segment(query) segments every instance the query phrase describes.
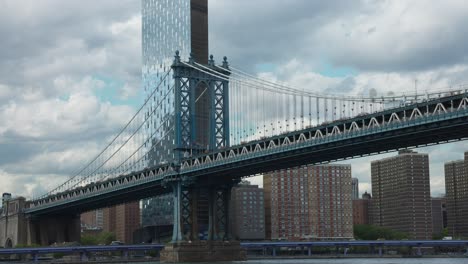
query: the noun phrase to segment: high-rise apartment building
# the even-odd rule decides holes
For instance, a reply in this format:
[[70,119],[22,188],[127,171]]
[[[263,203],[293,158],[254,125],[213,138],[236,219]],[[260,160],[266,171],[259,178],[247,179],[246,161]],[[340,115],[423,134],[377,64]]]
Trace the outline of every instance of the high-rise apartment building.
[[266,238],[291,240],[306,239],[340,239],[353,237],[352,222],[351,183],[351,165],[335,165],[306,166],[270,172],[264,175],[265,208],[266,224]]
[[235,239],[242,240],[261,240],[265,239],[265,218],[264,195],[263,190],[256,185],[240,184],[240,185],[232,188],[231,195],[231,199],[230,214],[232,233]]
[[97,209],[99,210],[95,210],[83,213],[80,217],[81,221],[82,228],[89,229],[102,229],[103,227],[103,210],[101,209]]
[[456,237],[468,237],[468,160],[468,152],[464,152],[464,160],[454,161],[445,163],[445,177],[446,199],[447,221],[447,226],[449,234]]
[[103,209],[104,220],[103,227],[104,232],[111,232],[115,234],[117,240],[121,241],[127,244],[133,243],[133,232],[140,227],[140,213],[139,202],[132,202]]
[[[149,167],[162,163],[171,162],[175,159],[174,109],[175,102],[174,81],[170,70],[175,54],[178,50],[182,61],[188,61],[190,54],[197,62],[206,64],[208,60],[208,0],[142,0],[142,80],[145,97],[150,102],[145,109],[150,120],[145,127],[147,135],[153,135],[150,144],[146,145],[148,154],[146,162]],[[208,146],[209,138],[208,128],[209,124],[208,119],[209,107],[207,93],[203,93],[205,87],[199,85],[194,93],[197,99],[195,120],[197,128],[197,134],[196,142],[192,142],[194,146],[193,152],[202,151]],[[159,206],[159,202],[166,202],[166,196],[155,200],[149,199],[143,200],[143,225],[147,226],[159,222],[168,223],[166,218],[159,209],[167,210],[165,206]],[[200,197],[199,210],[206,213],[206,201]],[[208,223],[198,223],[203,225]]]
[[359,199],[359,180],[356,178],[352,178],[352,199]]
[[372,198],[372,214],[373,224],[378,225],[406,233],[412,238],[417,239],[432,239],[432,223],[429,170],[429,162],[428,155],[409,150],[401,150],[397,156],[374,161],[371,164]]

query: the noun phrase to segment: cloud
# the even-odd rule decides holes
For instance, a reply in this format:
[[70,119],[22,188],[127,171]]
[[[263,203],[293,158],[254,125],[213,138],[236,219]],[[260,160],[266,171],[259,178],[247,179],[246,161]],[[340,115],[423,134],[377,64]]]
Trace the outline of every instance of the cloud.
[[423,1],[375,1],[365,8],[367,12],[360,12],[328,22],[317,30],[312,40],[326,39],[327,43],[323,43],[320,47],[331,56],[333,63],[341,65],[345,65],[367,71],[418,71],[448,66],[467,62],[467,49],[463,44],[467,39],[467,29],[463,25],[468,22],[466,15],[468,8],[460,1],[449,1],[436,3],[429,5]]
[[[5,184],[0,184],[0,192],[9,192],[29,196],[34,192],[48,190],[63,181],[100,151],[115,133],[119,131],[136,111],[133,107],[115,103],[99,96],[115,90],[121,90],[120,99],[124,101],[137,97],[140,84],[141,45],[140,12],[140,2],[126,0],[117,2],[105,0],[97,2],[87,0],[78,2],[68,1],[45,0],[20,2],[14,1],[1,1],[0,6],[0,34],[5,37],[0,38],[0,133],[0,177]],[[107,80],[113,80],[113,83],[122,83],[121,87],[111,87]]]
[[[141,95],[141,1],[128,0],[74,1],[47,0],[39,1],[8,1],[0,1],[0,128],[0,180],[7,183],[0,185],[0,192],[8,191],[28,195],[36,191],[45,190],[62,181],[99,151],[118,129],[122,127],[136,109],[124,104]],[[270,80],[286,83],[299,89],[323,93],[365,95],[374,89],[380,94],[396,93],[440,89],[467,83],[468,70],[466,41],[467,7],[463,1],[446,1],[429,5],[424,1],[319,1],[299,0],[270,2],[271,0],[209,1],[210,49],[217,59],[226,54],[233,66]],[[459,159],[468,146],[464,143],[421,149],[428,152],[431,158],[431,181],[433,193],[443,192],[443,162],[449,159]],[[369,161],[383,156],[377,156],[348,161],[353,165],[353,172],[361,181],[361,190],[370,186]],[[263,104],[268,110],[276,109],[277,99],[268,96]],[[242,98],[253,103],[259,98],[245,93]],[[265,109],[252,109],[251,113],[259,119]],[[262,116],[271,123],[274,111],[266,111],[272,115]],[[113,92],[117,95],[111,99],[100,95]],[[256,178],[254,182],[260,184],[262,179]]]
[[396,72],[419,71],[467,63],[467,49],[465,44],[468,36],[466,27],[468,8],[463,1],[444,1],[429,5],[424,1],[344,1],[299,1],[277,2],[273,4],[268,0],[252,1],[243,0],[232,2],[224,0],[210,2],[210,7],[216,11],[210,11],[211,45],[216,54],[231,56],[231,61],[245,68],[252,67],[256,63],[284,64],[291,58],[298,58],[302,63],[315,66],[319,69],[324,61],[336,66],[349,67],[363,71]]

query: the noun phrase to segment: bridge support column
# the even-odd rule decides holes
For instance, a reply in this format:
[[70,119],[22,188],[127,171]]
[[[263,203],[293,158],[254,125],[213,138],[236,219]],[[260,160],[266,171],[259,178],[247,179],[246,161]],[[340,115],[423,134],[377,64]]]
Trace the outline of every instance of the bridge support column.
[[182,189],[182,185],[181,181],[177,181],[172,184],[173,200],[174,207],[173,220],[173,228],[172,243],[175,243],[179,241],[182,241],[182,236],[181,215],[181,201]]
[[198,198],[202,191],[206,191],[207,187],[201,187],[193,185],[189,186],[181,181],[174,181],[172,186],[174,201],[174,221],[173,238],[172,242],[161,251],[161,262],[190,262],[213,261],[225,261],[246,260],[245,251],[241,249],[239,241],[230,241],[228,214],[229,210],[230,186],[212,186],[208,187],[208,240],[204,241],[198,239]]
[[229,224],[229,204],[231,192],[231,187],[224,186],[220,188],[212,188],[209,193],[209,222],[208,239],[213,241],[220,240],[226,241],[231,239]]

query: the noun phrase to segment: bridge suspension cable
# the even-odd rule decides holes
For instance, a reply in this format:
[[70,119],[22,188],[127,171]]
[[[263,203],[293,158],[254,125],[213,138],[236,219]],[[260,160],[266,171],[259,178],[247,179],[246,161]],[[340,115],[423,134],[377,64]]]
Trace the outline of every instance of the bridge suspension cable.
[[[116,153],[122,150],[128,143],[132,139],[138,141],[144,140],[145,135],[142,132],[139,139],[133,139],[142,126],[156,110],[161,104],[165,97],[158,102],[158,107],[155,107],[151,113],[152,114],[142,112],[148,105],[151,100],[155,99],[155,95],[159,88],[170,75],[171,69],[161,74],[161,75],[157,85],[155,87],[145,100],[143,104],[121,130],[117,134],[105,147],[105,148],[96,155],[90,162],[73,174],[73,176],[65,182],[36,199],[39,199],[48,195],[66,190],[72,187],[82,184],[85,180],[90,178],[94,174],[102,174],[103,172],[98,172],[99,169],[104,168],[104,166],[111,158],[116,156]],[[130,152],[128,149],[134,148],[134,146],[127,146],[126,152]],[[144,119],[144,122],[143,122],[139,119]],[[143,113],[146,117],[142,117]]]
[[[437,89],[434,93],[426,90],[424,94],[407,94],[384,96],[361,96],[322,94],[292,87],[282,84],[265,80],[230,66],[228,68],[217,66],[222,72],[195,62],[183,64],[215,77],[230,82],[230,88],[231,144],[238,144],[250,140],[275,135],[324,123],[398,107],[404,104],[440,97],[444,93]],[[221,73],[228,71],[229,75]],[[449,89],[446,93],[455,91]]]
[[[84,182],[89,182],[93,175],[108,162],[138,133],[143,126],[150,118],[155,112],[171,92],[173,91],[174,87],[172,87],[164,96],[160,101],[157,107],[155,107],[149,115],[146,115],[145,120],[139,124],[138,128],[126,139],[122,145],[115,150],[113,154],[109,157],[100,165],[92,172],[87,176],[83,178],[83,180],[71,186],[71,188],[75,187],[79,185]],[[107,176],[113,175],[115,173],[121,173],[123,172],[118,170],[123,167],[127,161],[135,155],[137,151],[139,151],[155,133],[160,131],[165,122],[161,122],[160,126],[139,146],[137,148],[133,153],[126,158],[124,158],[125,160],[115,167],[111,169],[113,173],[108,172],[106,176],[104,172],[96,178],[92,179],[97,181],[102,179]],[[171,116],[166,116],[165,121]]]
[[[376,97],[370,96],[342,96],[313,92],[262,79],[232,67],[217,67],[223,71],[215,70],[212,64],[210,67],[193,62],[189,63],[182,62],[182,64],[219,79],[229,82],[230,139],[231,145],[238,145],[249,141],[291,132],[339,120],[343,120],[407,104],[407,98],[412,104],[422,100],[429,100],[448,92],[452,93],[459,90],[440,91],[432,93],[425,92],[424,97],[415,93],[412,97],[408,95],[396,95]],[[93,182],[97,182],[133,171],[140,170],[146,166],[152,151],[159,146],[169,133],[174,131],[175,126],[171,121],[175,114],[175,109],[166,111],[166,106],[172,104],[167,99],[170,94],[174,92],[175,86],[167,85],[167,90],[158,90],[161,85],[165,85],[171,70],[156,76],[154,83],[157,84],[138,111],[101,152],[69,179],[40,198]],[[195,103],[202,99],[207,91],[207,86],[195,99]],[[154,115],[158,117],[156,122],[151,121]]]

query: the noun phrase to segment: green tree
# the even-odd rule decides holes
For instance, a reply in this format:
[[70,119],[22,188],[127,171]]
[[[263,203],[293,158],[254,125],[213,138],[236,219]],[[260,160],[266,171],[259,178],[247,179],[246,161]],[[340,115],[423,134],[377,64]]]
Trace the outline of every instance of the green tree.
[[116,240],[116,237],[114,233],[110,232],[103,232],[99,235],[98,239],[100,244],[102,244],[109,245],[111,242]]
[[92,245],[98,245],[99,243],[98,238],[94,235],[85,234],[81,236],[81,245],[87,245],[85,246]]
[[408,235],[405,233],[397,231],[392,230],[388,228],[378,226],[370,225],[354,225],[353,232],[354,232],[354,236],[356,239],[363,240],[375,240],[379,239],[392,240],[398,240],[407,239]]
[[85,234],[81,236],[81,244],[84,245],[98,245],[100,244],[109,245],[111,242],[116,240],[116,238],[114,234],[110,232],[101,232],[100,234],[94,235],[89,234]]
[[444,228],[441,233],[437,234],[433,234],[432,238],[435,240],[441,240],[443,238],[448,236],[448,229],[446,228]]

